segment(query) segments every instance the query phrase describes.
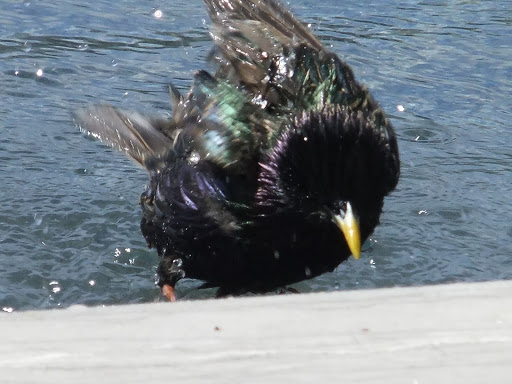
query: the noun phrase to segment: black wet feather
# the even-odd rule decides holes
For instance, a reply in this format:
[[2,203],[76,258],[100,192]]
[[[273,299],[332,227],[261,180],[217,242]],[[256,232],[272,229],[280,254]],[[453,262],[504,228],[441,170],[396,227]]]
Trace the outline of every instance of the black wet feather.
[[173,285],[183,277],[198,279],[227,291],[250,290],[268,290],[331,271],[351,255],[340,229],[333,222],[332,215],[344,211],[349,203],[358,217],[362,242],[370,235],[378,224],[385,196],[393,190],[398,182],[400,167],[396,137],[390,122],[367,90],[356,81],[350,67],[322,45],[313,34],[275,0],[205,0],[213,24],[211,32],[215,47],[210,56],[218,68],[214,76],[202,70],[196,74],[192,88],[187,95],[182,95],[171,85],[173,117],[169,119],[151,117],[105,105],[90,106],[75,112],[75,118],[80,128],[127,154],[149,171],[150,181],[140,200],[142,212],[141,230],[149,246],[156,249],[161,258],[158,270],[159,285]]

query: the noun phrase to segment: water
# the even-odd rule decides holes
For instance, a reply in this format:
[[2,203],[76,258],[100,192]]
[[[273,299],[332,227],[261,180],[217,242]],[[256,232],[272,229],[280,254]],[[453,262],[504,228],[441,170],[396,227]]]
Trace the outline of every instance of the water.
[[[155,252],[147,249],[139,229],[140,212],[137,203],[148,176],[122,155],[82,135],[71,121],[70,110],[97,100],[143,111],[168,112],[169,105],[167,84],[172,81],[180,90],[187,90],[194,71],[205,67],[204,60],[211,46],[207,30],[207,16],[201,0],[156,2],[63,0],[56,2],[2,0],[0,4],[0,192],[0,307],[5,311],[61,307],[79,303],[93,305],[158,301],[161,297],[153,282],[158,259]],[[361,260],[344,262],[335,272],[293,286],[302,292],[417,285],[512,278],[512,227],[510,202],[512,181],[512,41],[512,1],[351,1],[339,6],[339,0],[322,1],[292,0],[291,7],[336,52],[348,62],[391,117],[399,136],[403,173],[397,190],[386,201],[381,224],[367,243]],[[198,282],[184,281],[178,285],[178,295],[186,298],[213,297],[213,290],[196,290]]]

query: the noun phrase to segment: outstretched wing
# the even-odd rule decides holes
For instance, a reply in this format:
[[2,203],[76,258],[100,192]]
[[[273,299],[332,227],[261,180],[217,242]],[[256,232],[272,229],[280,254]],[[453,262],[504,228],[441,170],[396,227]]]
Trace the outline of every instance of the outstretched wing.
[[214,24],[215,37],[228,36],[230,27],[235,27],[235,30],[239,30],[243,32],[247,38],[256,44],[261,43],[260,47],[265,49],[272,50],[272,48],[266,40],[266,36],[271,35],[274,43],[278,43],[282,45],[288,45],[305,44],[320,52],[325,49],[318,39],[300,22],[289,11],[274,0],[204,0],[208,8],[209,14],[211,19]]
[[[171,87],[171,95],[173,106],[173,117],[168,119],[152,117],[136,112],[113,107],[107,104],[91,105],[74,112],[74,120],[82,131],[124,153],[151,172],[176,157],[188,158],[191,162],[208,161],[232,175],[247,174],[252,164],[256,164],[260,148],[266,146],[268,133],[276,130],[282,119],[270,115],[258,105],[250,102],[248,95],[230,83],[216,79],[204,71],[199,71],[188,94],[182,97],[176,89]],[[168,156],[169,151],[173,151],[173,156]]]
[[282,56],[285,49],[300,44],[305,44],[318,51],[324,51],[324,47],[310,32],[307,27],[303,26],[291,13],[275,1],[247,0],[205,0],[213,25],[211,29],[211,34],[216,46],[212,52],[212,56],[219,64],[219,70],[218,77],[226,78],[235,83],[241,83],[250,89],[253,93],[261,95],[267,81],[265,79],[276,58]]
[[116,108],[106,104],[88,106],[74,112],[74,121],[82,131],[126,154],[142,166],[148,169],[148,160],[163,157],[172,147],[173,139],[172,134],[174,130],[170,120],[145,116],[137,112]]
[[213,22],[212,35],[217,48],[215,54],[220,65],[215,78],[202,70],[196,74],[193,86],[187,95],[183,97],[174,87],[170,88],[173,107],[173,119],[159,119],[106,105],[93,105],[75,112],[75,120],[81,129],[126,154],[146,168],[158,168],[166,154],[172,149],[180,156],[209,161],[232,174],[246,173],[248,165],[257,163],[260,154],[297,112],[317,110],[334,105],[370,111],[378,108],[364,88],[357,83],[349,67],[332,53],[328,52],[312,33],[275,0],[205,0]]
[[361,104],[366,97],[366,93],[356,81],[350,68],[335,55],[326,50],[316,37],[287,10],[274,0],[205,0],[213,23],[211,34],[216,46],[212,54],[219,67],[217,77],[225,79],[249,92],[255,102],[259,102],[263,107],[268,105],[282,113],[300,110],[313,110],[330,104],[347,105]]

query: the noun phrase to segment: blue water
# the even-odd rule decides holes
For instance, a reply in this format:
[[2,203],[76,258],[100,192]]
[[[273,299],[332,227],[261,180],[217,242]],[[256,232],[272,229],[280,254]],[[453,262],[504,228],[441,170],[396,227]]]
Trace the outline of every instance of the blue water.
[[[0,4],[0,276],[0,307],[5,311],[61,307],[79,303],[93,305],[159,301],[161,296],[153,284],[158,256],[146,247],[139,229],[138,199],[147,181],[146,173],[120,154],[83,136],[72,123],[69,111],[93,101],[107,101],[116,105],[148,112],[164,113],[169,111],[168,82],[186,91],[195,70],[209,67],[204,62],[210,47],[207,15],[201,0],[144,2],[134,0],[85,2],[74,0],[52,2],[3,0]],[[512,117],[512,4],[508,1],[351,1],[339,6],[339,0],[293,0],[289,5],[330,47],[352,66],[359,80],[365,83],[392,119],[398,134],[403,171],[397,190],[387,198],[380,225],[366,245],[361,261],[349,260],[333,272],[294,286],[302,292],[417,285],[512,278]],[[198,282],[182,281],[178,286],[178,296],[188,299],[214,296],[214,290],[197,290]]]

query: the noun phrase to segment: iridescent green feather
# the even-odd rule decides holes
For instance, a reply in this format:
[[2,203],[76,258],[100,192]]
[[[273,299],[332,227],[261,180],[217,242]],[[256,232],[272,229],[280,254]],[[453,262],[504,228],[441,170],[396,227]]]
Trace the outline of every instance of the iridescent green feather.
[[251,96],[242,89],[226,81],[217,80],[204,71],[200,71],[196,76],[193,87],[187,96],[178,103],[175,114],[180,119],[174,123],[182,127],[184,135],[194,142],[194,150],[200,158],[210,161],[234,174],[247,172],[248,164],[253,163],[258,157],[260,149],[266,146],[268,133],[276,130],[282,119],[270,115],[268,111],[251,101]]
[[[212,55],[218,65],[216,77],[225,79],[248,95],[250,99],[280,118],[287,117],[292,120],[294,115],[326,108],[344,108],[355,109],[365,105],[368,94],[355,80],[351,70],[348,65],[326,49],[310,31],[274,0],[261,1],[257,0],[205,0],[209,8],[209,13],[213,23],[211,33],[216,46]],[[274,128],[280,130],[283,124],[276,124]],[[280,133],[272,132],[270,138]]]

